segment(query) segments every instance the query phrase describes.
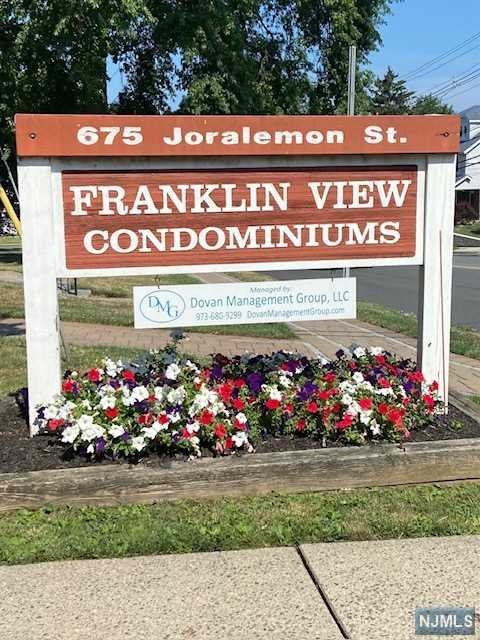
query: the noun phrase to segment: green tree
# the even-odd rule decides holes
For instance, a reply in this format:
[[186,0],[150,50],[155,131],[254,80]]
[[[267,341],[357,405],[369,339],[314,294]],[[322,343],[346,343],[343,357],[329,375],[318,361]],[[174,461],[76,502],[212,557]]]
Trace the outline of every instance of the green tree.
[[378,77],[375,81],[371,97],[371,109],[372,113],[381,115],[390,114],[406,114],[410,113],[411,107],[411,103],[414,93],[408,90],[405,81],[399,79],[398,75],[389,66],[383,78]]
[[450,105],[443,103],[441,99],[431,94],[428,94],[417,97],[410,112],[415,115],[436,114],[449,114],[453,113],[453,109]]

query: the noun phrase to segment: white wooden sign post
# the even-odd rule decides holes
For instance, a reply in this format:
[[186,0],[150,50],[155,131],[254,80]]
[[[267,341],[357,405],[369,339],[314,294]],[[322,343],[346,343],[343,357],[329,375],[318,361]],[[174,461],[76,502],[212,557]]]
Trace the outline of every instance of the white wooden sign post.
[[158,116],[18,115],[16,119],[20,201],[22,220],[26,331],[30,422],[35,418],[35,407],[49,401],[61,388],[59,320],[56,278],[227,271],[420,265],[418,361],[427,380],[438,379],[441,396],[447,401],[451,299],[455,166],[460,124],[456,116],[234,116]]

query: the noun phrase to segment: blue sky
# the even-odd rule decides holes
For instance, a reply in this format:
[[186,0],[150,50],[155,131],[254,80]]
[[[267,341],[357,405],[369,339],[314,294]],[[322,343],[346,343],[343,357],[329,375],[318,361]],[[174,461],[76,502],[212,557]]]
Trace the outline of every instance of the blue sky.
[[[370,57],[371,67],[376,74],[382,75],[389,64],[396,72],[403,76],[459,44],[480,30],[480,0],[405,0],[393,3],[391,15],[387,16],[385,25],[381,28],[383,46]],[[444,65],[437,69],[431,68],[423,77],[419,77],[408,82],[409,88],[419,93],[424,93],[450,82],[463,73],[473,71],[474,65],[480,66],[480,37],[448,57],[459,56],[445,64],[447,57],[436,64]],[[477,79],[473,79],[469,85],[453,88],[443,99],[459,111],[475,104],[480,104],[480,74]],[[113,100],[122,86],[120,73],[109,65],[109,71],[113,76],[109,86],[109,101]]]
[[[405,0],[401,2],[395,2],[392,7],[393,14],[386,17],[386,23],[381,29],[383,44],[382,48],[370,57],[372,69],[376,74],[383,74],[389,64],[399,75],[404,75],[459,44],[480,30],[480,0]],[[480,66],[480,37],[451,56],[452,57],[475,47],[473,50],[436,70],[432,70],[423,77],[410,82],[408,87],[418,92],[428,92],[431,88],[448,82],[453,78],[469,70],[475,65]],[[444,99],[454,106],[455,110],[461,110],[475,104],[480,104],[480,86],[473,86],[480,83],[480,76],[467,85],[453,89]]]

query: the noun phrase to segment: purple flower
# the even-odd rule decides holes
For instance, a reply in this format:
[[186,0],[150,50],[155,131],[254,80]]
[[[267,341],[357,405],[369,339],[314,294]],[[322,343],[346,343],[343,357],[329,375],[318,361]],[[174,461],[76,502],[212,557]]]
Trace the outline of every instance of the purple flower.
[[212,367],[211,374],[211,379],[217,381],[222,379],[223,377],[223,367],[219,365]]
[[121,438],[124,442],[128,442],[129,441],[131,437],[129,433],[125,432],[124,432],[121,437]]
[[97,438],[95,447],[96,453],[97,455],[101,455],[104,453],[106,445],[104,438]]
[[306,400],[318,390],[318,389],[317,385],[313,384],[313,383],[309,381],[307,382],[306,382],[302,389],[299,390],[297,395],[300,399],[304,401]]
[[147,398],[146,400],[138,401],[133,404],[134,408],[137,412],[142,413],[144,414],[149,412],[150,408],[150,404]]
[[250,390],[254,393],[258,393],[261,389],[264,379],[263,375],[257,372],[253,372],[248,375],[246,379]]

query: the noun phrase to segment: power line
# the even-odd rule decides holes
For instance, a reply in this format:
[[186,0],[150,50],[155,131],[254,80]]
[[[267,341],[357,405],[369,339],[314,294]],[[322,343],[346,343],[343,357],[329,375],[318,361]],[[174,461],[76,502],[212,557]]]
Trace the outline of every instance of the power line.
[[477,32],[465,40],[458,44],[454,47],[439,55],[407,73],[401,79],[408,80],[413,79],[413,76],[418,76],[418,74],[424,74],[428,68],[456,53],[469,44],[480,38],[480,32]]
[[478,44],[473,47],[441,63],[436,66],[429,68],[423,72],[416,75],[412,77],[406,78],[410,82],[419,79],[447,65],[480,47],[480,44]]
[[463,94],[464,93],[473,89],[480,86],[480,83],[477,83],[465,89],[450,96],[449,95],[449,100],[453,99],[453,98]]
[[472,78],[480,69],[480,65],[474,65],[469,71],[461,74],[455,78],[450,79],[450,80],[439,85],[437,85],[437,89],[433,88],[429,91],[433,95],[438,95],[444,92],[446,92],[464,84],[468,80]]

